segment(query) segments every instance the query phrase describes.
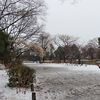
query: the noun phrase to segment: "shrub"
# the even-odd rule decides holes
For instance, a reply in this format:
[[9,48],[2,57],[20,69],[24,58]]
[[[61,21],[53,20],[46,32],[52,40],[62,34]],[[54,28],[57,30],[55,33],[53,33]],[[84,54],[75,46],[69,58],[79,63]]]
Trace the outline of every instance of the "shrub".
[[8,73],[9,77],[9,81],[8,86],[11,87],[20,87],[29,88],[31,85],[31,83],[35,82],[35,70],[28,67],[24,65],[16,65],[16,66],[9,69]]

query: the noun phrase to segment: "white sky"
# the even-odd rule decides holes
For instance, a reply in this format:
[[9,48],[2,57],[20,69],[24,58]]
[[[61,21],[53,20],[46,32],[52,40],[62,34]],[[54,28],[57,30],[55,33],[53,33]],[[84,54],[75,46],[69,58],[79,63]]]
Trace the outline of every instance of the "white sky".
[[47,4],[48,8],[47,14],[46,31],[54,35],[59,33],[60,34],[66,34],[73,35],[79,37],[82,41],[86,41],[95,37],[96,37],[100,36],[100,0],[83,0],[79,1],[79,3],[72,5],[74,4],[72,4],[68,1],[67,1],[63,3],[62,3],[58,0],[45,0]]

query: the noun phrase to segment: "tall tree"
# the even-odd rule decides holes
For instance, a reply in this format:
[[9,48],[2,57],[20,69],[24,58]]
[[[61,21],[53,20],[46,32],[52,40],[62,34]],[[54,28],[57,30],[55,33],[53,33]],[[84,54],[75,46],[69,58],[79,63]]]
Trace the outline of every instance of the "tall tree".
[[80,58],[81,60],[80,56],[80,52],[78,46],[75,44],[74,44],[69,48],[71,49],[71,53],[70,56],[71,60],[77,60],[77,58],[79,62],[78,62],[80,65]]
[[[63,60],[65,63],[66,59],[68,60],[70,56],[71,52],[71,48],[70,47],[74,44],[76,43],[77,39],[78,38],[65,34],[61,34],[57,36],[54,40],[55,44],[59,47],[60,47],[60,49],[58,53],[62,54],[63,55]],[[62,49],[62,50],[61,51],[61,49]],[[63,52],[64,53],[62,53],[62,52]]]
[[63,47],[59,46],[55,51],[54,53],[55,55],[55,60],[56,60],[60,63],[62,59],[65,63],[65,53]]
[[39,41],[37,41],[44,50],[45,51],[47,51],[50,46],[51,42],[51,39],[50,34],[43,32],[39,35],[38,40]]
[[99,45],[98,42],[98,38],[94,38],[90,40],[89,41],[87,45],[86,44],[87,49],[87,53],[91,60],[92,59],[97,58],[98,54],[97,55]]
[[75,37],[70,35],[64,34],[60,34],[58,37],[59,41],[60,41],[62,46],[64,46],[69,45],[67,46],[74,44],[76,43],[74,42],[76,42],[78,38]]
[[43,49],[44,50],[44,54],[43,61],[48,58],[46,57],[49,56],[50,51],[51,53],[51,48],[53,50],[52,40],[50,34],[45,32],[43,32],[40,34],[39,35],[37,42]]
[[45,13],[45,5],[43,0],[0,0],[0,30],[3,31],[13,38],[13,40],[12,40],[10,45],[12,50],[11,51],[15,54],[13,54],[16,59],[17,56],[18,58],[20,54],[21,55],[24,50],[25,49],[26,51],[26,48],[23,47],[25,47],[23,43],[21,42],[24,41],[28,43],[30,43],[34,38],[34,36],[42,30],[42,26],[44,25],[40,24],[40,19],[42,19],[42,17]]
[[99,45],[97,53],[97,58],[100,59],[100,36],[98,39],[98,45]]

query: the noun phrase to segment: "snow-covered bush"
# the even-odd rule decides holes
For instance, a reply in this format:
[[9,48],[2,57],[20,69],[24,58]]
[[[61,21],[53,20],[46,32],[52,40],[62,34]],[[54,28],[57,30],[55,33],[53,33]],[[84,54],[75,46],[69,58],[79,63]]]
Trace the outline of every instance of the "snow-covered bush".
[[11,87],[20,87],[29,88],[31,85],[31,83],[35,82],[35,70],[34,69],[30,69],[30,68],[24,65],[16,65],[16,66],[9,69],[8,73],[9,77],[9,81],[8,86]]

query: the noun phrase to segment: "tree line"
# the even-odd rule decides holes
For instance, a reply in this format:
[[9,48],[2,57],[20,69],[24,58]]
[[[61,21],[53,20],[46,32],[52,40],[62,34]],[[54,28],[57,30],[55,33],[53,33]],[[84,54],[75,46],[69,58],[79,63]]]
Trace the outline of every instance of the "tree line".
[[[99,37],[95,38],[94,38],[90,40],[84,45],[79,44],[78,42],[78,38],[70,35],[64,34],[60,34],[56,36],[51,38],[50,34],[44,32],[39,35],[37,40],[36,43],[38,45],[42,48],[42,55],[43,53],[42,57],[39,57],[34,51],[33,49],[33,51],[31,50],[24,54],[24,58],[28,58],[29,57],[30,58],[25,60],[28,60],[44,62],[59,62],[59,63],[61,62],[68,63],[66,62],[71,63],[76,63],[80,64],[87,60],[91,60],[91,61],[100,59],[100,39]],[[31,53],[33,52],[33,54]],[[28,57],[26,57],[27,55]]]

